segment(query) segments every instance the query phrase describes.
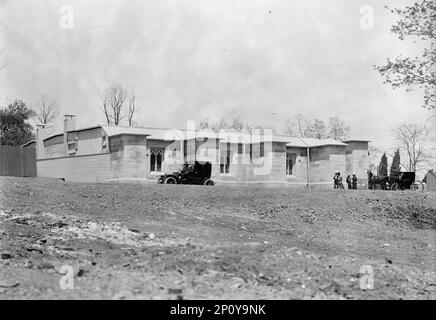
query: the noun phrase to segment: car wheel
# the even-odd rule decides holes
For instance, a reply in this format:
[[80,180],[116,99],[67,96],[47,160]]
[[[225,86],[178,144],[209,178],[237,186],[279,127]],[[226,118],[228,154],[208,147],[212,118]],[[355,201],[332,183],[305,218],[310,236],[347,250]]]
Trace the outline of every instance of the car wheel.
[[215,184],[213,180],[209,179],[207,179],[206,181],[205,179],[204,185],[209,186],[214,185]]
[[164,183],[167,184],[177,184],[177,180],[173,177],[168,177],[166,178]]

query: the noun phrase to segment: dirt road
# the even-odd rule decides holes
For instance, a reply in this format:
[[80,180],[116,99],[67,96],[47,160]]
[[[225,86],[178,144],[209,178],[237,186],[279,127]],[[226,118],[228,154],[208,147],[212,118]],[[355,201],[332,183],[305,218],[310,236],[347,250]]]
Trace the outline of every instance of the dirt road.
[[[0,177],[0,299],[73,299],[77,298],[90,299],[312,299],[436,299],[436,195],[429,193],[343,190],[319,191],[294,190],[288,188],[228,187],[116,184],[81,184],[50,180]],[[367,286],[371,287],[372,278],[374,289],[362,290]]]

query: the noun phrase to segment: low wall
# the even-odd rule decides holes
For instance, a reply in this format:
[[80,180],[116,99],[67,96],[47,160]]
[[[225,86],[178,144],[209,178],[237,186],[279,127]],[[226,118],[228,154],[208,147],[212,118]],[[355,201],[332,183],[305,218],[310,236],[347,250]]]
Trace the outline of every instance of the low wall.
[[38,177],[55,178],[63,178],[67,181],[84,182],[102,182],[113,177],[110,168],[110,156],[107,152],[106,153],[98,154],[82,156],[63,157],[48,159],[37,159],[37,169]]

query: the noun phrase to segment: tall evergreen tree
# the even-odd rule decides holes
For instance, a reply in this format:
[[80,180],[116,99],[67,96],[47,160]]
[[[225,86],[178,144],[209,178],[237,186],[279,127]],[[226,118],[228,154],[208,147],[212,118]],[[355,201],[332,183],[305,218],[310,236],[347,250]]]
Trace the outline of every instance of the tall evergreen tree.
[[378,169],[378,176],[383,177],[387,176],[388,172],[388,162],[387,158],[386,153],[384,153],[381,158],[380,163]]
[[399,147],[395,152],[392,162],[390,170],[390,174],[391,176],[396,174],[401,171],[400,164],[400,152]]

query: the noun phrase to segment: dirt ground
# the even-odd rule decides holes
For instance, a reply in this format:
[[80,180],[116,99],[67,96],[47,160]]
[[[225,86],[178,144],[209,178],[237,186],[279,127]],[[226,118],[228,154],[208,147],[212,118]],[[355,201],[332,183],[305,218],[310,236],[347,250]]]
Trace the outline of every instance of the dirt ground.
[[[0,177],[0,299],[319,299],[436,299],[436,194],[423,192],[350,190],[308,191],[303,189],[219,186],[210,187],[198,186],[127,184],[83,184],[44,179]],[[74,277],[67,277],[72,270]]]

